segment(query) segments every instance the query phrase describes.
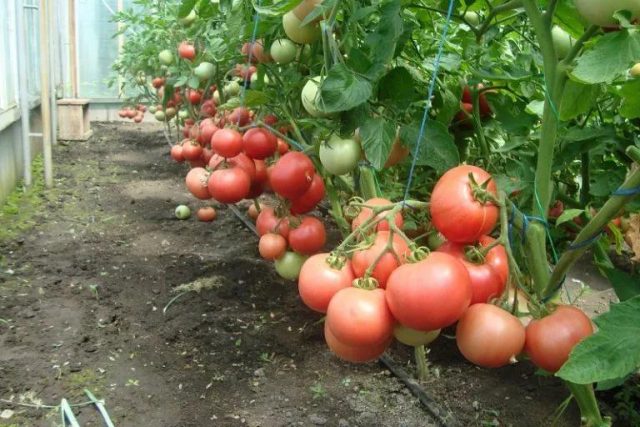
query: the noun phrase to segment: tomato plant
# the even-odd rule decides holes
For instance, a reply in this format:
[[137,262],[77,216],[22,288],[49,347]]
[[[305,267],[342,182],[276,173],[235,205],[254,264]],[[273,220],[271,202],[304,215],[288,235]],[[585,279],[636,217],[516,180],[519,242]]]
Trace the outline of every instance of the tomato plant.
[[[602,371],[587,377],[589,363],[599,359],[597,350],[572,363],[567,349],[586,336],[586,322],[551,356],[535,338],[537,329],[560,318],[572,325],[554,301],[571,266],[591,246],[597,267],[615,283],[623,311],[640,292],[632,286],[639,276],[617,270],[608,254],[612,243],[622,252],[623,241],[636,242],[611,220],[619,217],[622,226],[640,207],[634,200],[640,185],[638,132],[640,128],[637,2],[630,0],[519,1],[493,2],[481,0],[454,3],[449,20],[445,3],[389,1],[380,2],[336,1],[267,2],[186,0],[178,2],[139,0],[145,13],[129,11],[115,15],[128,40],[115,67],[128,98],[119,115],[141,121],[144,104],[161,124],[174,160],[185,161],[187,187],[196,197],[229,203],[266,194],[271,206],[255,212],[257,233],[279,243],[268,255],[280,275],[289,279],[297,278],[304,256],[322,249],[318,221],[299,216],[319,208],[330,216],[343,236],[330,256],[345,263],[309,261],[309,270],[328,281],[314,297],[329,305],[340,294],[383,295],[401,341],[417,344],[418,367],[425,355],[419,351],[437,329],[467,318],[492,319],[506,329],[491,329],[491,323],[461,321],[459,343],[464,356],[483,366],[501,366],[517,353],[520,333],[511,316],[497,306],[509,306],[514,314],[534,317],[527,331],[527,352],[534,363],[556,371],[568,357],[573,374],[567,383],[588,423],[596,426],[602,421],[590,383],[612,378]],[[332,323],[324,332],[328,346],[343,359],[360,362],[375,359],[387,348],[392,334],[372,320],[375,341],[358,337]],[[472,322],[498,342],[502,333],[509,336],[488,355],[476,353]],[[346,281],[349,272],[362,279],[361,288],[333,293],[338,276]],[[622,356],[607,356],[619,378],[630,372]],[[599,336],[612,337],[607,328],[582,341],[585,347]],[[640,313],[624,316],[623,324],[640,323]],[[422,246],[440,247],[442,234],[448,242],[429,255]],[[304,290],[314,282],[304,274]]]

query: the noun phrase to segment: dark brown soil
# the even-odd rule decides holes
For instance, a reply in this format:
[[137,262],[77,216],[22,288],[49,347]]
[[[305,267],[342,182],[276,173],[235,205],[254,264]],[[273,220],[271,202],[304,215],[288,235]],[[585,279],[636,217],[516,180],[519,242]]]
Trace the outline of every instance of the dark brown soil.
[[[299,302],[295,284],[278,278],[272,266],[257,257],[257,239],[223,206],[215,223],[175,220],[173,212],[177,203],[199,206],[183,188],[184,167],[169,161],[166,144],[157,128],[135,125],[93,124],[95,134],[90,141],[55,147],[55,186],[35,215],[37,225],[8,241],[0,241],[0,361],[0,400],[57,405],[63,397],[74,403],[86,401],[85,387],[104,400],[116,426],[287,426],[304,425],[353,426],[429,426],[436,422],[402,384],[379,364],[360,366],[342,363],[330,354],[323,342],[319,319]],[[556,379],[534,376],[532,365],[524,363],[498,370],[479,369],[462,360],[450,338],[440,337],[431,354],[433,379],[424,384],[426,390],[464,426],[483,425],[544,426],[568,393]],[[56,410],[13,405],[2,401],[0,408],[9,417],[0,419],[0,426],[47,426],[61,423]],[[93,407],[74,408],[82,426],[102,425]],[[396,344],[389,355],[411,373],[410,352]],[[204,290],[184,294],[162,313],[180,285]],[[559,425],[580,425],[572,405]],[[13,225],[0,222],[0,228]]]

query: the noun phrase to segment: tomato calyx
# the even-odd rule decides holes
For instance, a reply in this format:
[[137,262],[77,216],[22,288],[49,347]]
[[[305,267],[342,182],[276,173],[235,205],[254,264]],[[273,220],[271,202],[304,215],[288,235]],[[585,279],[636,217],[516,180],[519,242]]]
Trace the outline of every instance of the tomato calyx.
[[474,173],[469,173],[469,177],[470,185],[473,196],[475,200],[484,205],[488,204],[492,204],[496,206],[500,206],[499,200],[497,199],[495,195],[488,190],[488,186],[494,180],[491,177],[486,180],[480,184],[477,183],[473,174]]
[[347,261],[348,260],[346,256],[340,253],[336,252],[332,252],[326,259],[326,263],[332,268],[336,270],[340,270],[346,265]]
[[353,282],[353,287],[360,289],[367,290],[373,290],[378,288],[379,287],[378,282],[375,278],[371,277],[365,277],[361,278],[356,278]]
[[406,258],[407,263],[416,263],[421,261],[427,258],[431,252],[430,248],[423,246],[418,246],[414,245],[410,246],[410,254]]

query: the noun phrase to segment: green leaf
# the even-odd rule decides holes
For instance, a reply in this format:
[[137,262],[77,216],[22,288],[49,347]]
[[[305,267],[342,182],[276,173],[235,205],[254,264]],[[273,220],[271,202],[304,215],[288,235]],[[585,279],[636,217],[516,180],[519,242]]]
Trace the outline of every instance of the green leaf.
[[371,83],[365,78],[355,73],[342,64],[338,64],[331,69],[322,83],[320,89],[320,98],[318,105],[322,112],[331,113],[349,110],[364,103],[371,97],[372,91]]
[[246,90],[244,97],[244,102],[247,107],[255,107],[266,104],[270,99],[268,95],[264,92],[256,90]]
[[393,143],[395,138],[396,130],[394,125],[381,118],[369,118],[359,127],[359,134],[366,157],[375,169],[380,170],[382,169],[388,158]]
[[198,77],[194,75],[189,78],[187,83],[190,88],[194,89],[198,89],[200,85],[200,81]]
[[521,135],[529,135],[530,131],[534,124],[538,119],[536,116],[525,111],[526,106],[523,102],[515,101],[508,97],[504,96],[493,96],[491,99],[491,105],[495,115],[496,120],[499,121],[504,130],[510,134]]
[[401,14],[401,0],[390,0],[383,3],[380,9],[380,19],[374,31],[368,34],[365,39],[366,45],[370,47],[371,51],[371,58],[373,65],[367,74],[373,80],[377,80],[385,71],[385,65],[393,58],[396,48],[397,43],[403,33],[403,22]]
[[315,5],[314,9],[307,15],[301,23],[300,26],[305,26],[313,21],[317,18],[322,16],[327,13],[333,8],[335,3],[338,0],[327,0],[322,2]]
[[587,84],[606,83],[610,83],[616,79],[625,75],[627,71],[640,57],[640,32],[635,32],[631,33],[625,29],[617,32],[609,33],[602,37],[594,44],[592,48],[579,57],[575,68],[572,73],[572,78],[579,81]]
[[628,119],[632,119],[640,117],[640,96],[637,95],[640,93],[640,79],[636,79],[631,82],[624,85],[620,91],[620,94],[623,99],[619,114]]
[[382,101],[388,101],[394,104],[400,109],[404,109],[410,104],[419,98],[415,88],[417,84],[408,70],[403,67],[396,67],[389,71],[380,81],[378,89],[378,98]]
[[569,359],[555,375],[561,378],[579,384],[587,384],[620,378],[640,368],[640,296],[635,297],[620,303],[611,305],[610,311],[601,315],[594,320],[599,329],[596,333],[578,344],[572,351]]
[[566,209],[568,210],[564,210],[562,214],[558,217],[555,224],[557,226],[563,223],[570,221],[584,213],[584,210],[580,209]]
[[185,18],[193,9],[197,1],[198,0],[182,0],[182,2],[178,11],[178,18]]
[[566,121],[570,120],[582,114],[586,113],[592,108],[596,101],[600,91],[598,85],[586,85],[570,80],[566,84],[563,94],[560,110],[560,119]]
[[[416,162],[417,165],[430,166],[439,173],[444,172],[460,163],[459,153],[454,141],[446,126],[439,122],[431,119],[426,125],[425,132],[420,141],[420,148]],[[401,128],[400,133],[401,139],[407,147],[411,147],[412,155],[415,151],[415,145],[418,139],[420,128],[420,122],[415,122]]]
[[617,269],[610,269],[602,269],[612,285],[620,301],[624,301],[640,295],[640,276],[636,275],[633,275]]
[[253,7],[259,14],[269,16],[280,16],[291,10],[300,3],[300,0],[285,0],[281,1],[276,1],[269,5],[264,5],[268,2],[262,2],[262,6],[259,1],[254,2]]

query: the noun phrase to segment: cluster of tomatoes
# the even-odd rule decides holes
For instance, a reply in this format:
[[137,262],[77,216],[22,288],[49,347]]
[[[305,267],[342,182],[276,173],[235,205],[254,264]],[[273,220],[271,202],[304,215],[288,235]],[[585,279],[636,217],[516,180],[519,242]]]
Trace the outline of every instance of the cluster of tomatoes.
[[139,104],[134,107],[136,108],[127,107],[120,110],[118,114],[120,118],[127,118],[131,119],[136,123],[140,123],[143,121],[145,112],[146,112],[147,108],[144,104]]
[[[480,168],[463,165],[450,170],[441,177],[434,188],[430,202],[430,213],[433,225],[447,241],[430,253],[417,249],[401,230],[403,223],[402,211],[391,207],[398,205],[381,198],[367,200],[352,223],[353,233],[348,239],[356,238],[357,242],[350,251],[341,245],[331,253],[319,253],[304,261],[299,274],[298,287],[301,299],[310,309],[326,314],[325,339],[330,349],[342,359],[353,362],[365,362],[377,359],[395,339],[410,346],[427,345],[437,338],[441,329],[456,324],[456,340],[461,353],[470,361],[480,366],[493,368],[507,365],[523,352],[539,367],[551,372],[557,371],[567,359],[574,345],[594,331],[589,318],[576,307],[560,305],[548,316],[540,320],[521,319],[497,303],[505,291],[509,276],[508,258],[504,247],[489,235],[497,223],[499,210],[495,203],[496,187],[490,175]],[[526,299],[521,301],[520,314],[528,314]],[[378,213],[377,207],[391,208]],[[489,196],[483,200],[482,193]]]

